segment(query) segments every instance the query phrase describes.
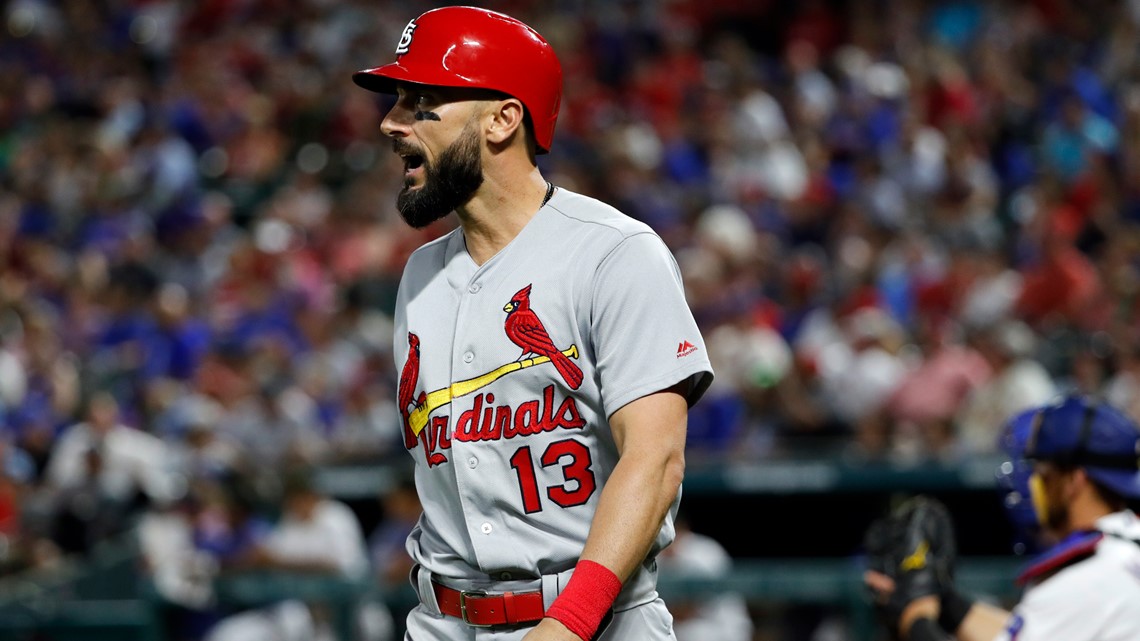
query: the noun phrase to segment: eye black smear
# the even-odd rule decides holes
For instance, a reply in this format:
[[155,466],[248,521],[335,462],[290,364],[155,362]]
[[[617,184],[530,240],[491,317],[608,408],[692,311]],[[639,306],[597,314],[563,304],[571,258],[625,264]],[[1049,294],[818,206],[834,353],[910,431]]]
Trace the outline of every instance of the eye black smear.
[[414,115],[415,119],[418,121],[430,120],[435,121],[441,121],[440,116],[434,112],[428,111],[416,111]]

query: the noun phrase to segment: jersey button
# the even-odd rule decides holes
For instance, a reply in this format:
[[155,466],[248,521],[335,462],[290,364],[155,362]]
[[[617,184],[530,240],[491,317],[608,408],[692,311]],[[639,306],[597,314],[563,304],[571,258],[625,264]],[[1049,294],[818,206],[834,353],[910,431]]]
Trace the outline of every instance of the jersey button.
[[493,529],[492,525],[488,522],[486,522],[481,525],[481,532],[486,535],[490,534]]
[[479,292],[481,288],[481,284],[477,283],[470,284],[469,291],[471,294],[475,294]]
[[512,574],[509,572],[502,572],[500,575],[500,580],[507,581],[512,579]]
[[474,358],[474,354],[469,351],[464,353],[463,357],[463,361],[466,363],[470,363],[472,362]]
[[478,460],[476,457],[472,456],[467,461],[469,468],[474,469],[478,466]]

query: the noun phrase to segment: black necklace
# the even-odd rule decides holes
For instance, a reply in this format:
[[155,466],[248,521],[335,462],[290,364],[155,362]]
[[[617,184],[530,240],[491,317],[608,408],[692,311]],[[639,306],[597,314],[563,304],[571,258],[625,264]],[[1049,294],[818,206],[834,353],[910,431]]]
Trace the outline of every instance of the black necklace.
[[545,196],[540,206],[540,210],[544,205],[545,206],[552,196],[554,189],[553,184],[547,181],[547,188]]

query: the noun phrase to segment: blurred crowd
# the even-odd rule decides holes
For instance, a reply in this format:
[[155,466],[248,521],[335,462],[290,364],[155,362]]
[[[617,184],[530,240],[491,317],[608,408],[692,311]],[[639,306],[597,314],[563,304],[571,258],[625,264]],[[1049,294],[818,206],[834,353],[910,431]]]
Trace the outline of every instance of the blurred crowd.
[[[801,2],[710,0],[504,0],[482,4],[522,18],[547,36],[563,60],[565,93],[555,143],[539,165],[554,183],[606,201],[655,228],[674,251],[719,376],[689,420],[692,462],[810,454],[910,464],[990,453],[1003,418],[1070,388],[1099,394],[1140,417],[1140,2],[1133,0],[805,0]],[[407,20],[436,3],[371,0],[11,0],[3,2],[0,73],[0,529],[5,570],[48,564],[120,529],[140,508],[200,505],[232,482],[302,466],[348,463],[402,465],[390,319],[400,272],[408,252],[455,225],[445,220],[421,232],[409,229],[394,211],[402,169],[378,130],[387,99],[354,87],[351,72],[387,62]]]

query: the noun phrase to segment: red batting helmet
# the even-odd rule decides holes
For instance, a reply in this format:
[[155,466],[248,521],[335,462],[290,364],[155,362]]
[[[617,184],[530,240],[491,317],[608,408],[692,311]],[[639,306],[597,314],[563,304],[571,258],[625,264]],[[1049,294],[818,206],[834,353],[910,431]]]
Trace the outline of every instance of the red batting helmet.
[[397,61],[383,66],[353,73],[354,82],[365,89],[382,93],[394,93],[397,81],[437,86],[482,88],[502,92],[520,100],[529,114],[540,154],[549,151],[559,110],[562,88],[562,70],[556,55],[545,39],[529,26],[507,15],[476,7],[457,6],[430,10],[409,22],[402,34],[396,49]]

